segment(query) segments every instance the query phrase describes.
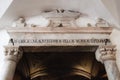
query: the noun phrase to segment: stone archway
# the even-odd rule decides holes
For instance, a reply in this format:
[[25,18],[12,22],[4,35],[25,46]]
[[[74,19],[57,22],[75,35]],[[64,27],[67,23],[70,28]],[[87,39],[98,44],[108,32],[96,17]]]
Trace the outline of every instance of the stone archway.
[[[94,27],[76,28],[63,28],[65,27],[59,28],[54,28],[54,29],[49,27],[45,28],[41,28],[35,27],[37,28],[31,28],[26,27],[22,28],[16,28],[8,29],[8,32],[11,38],[9,43],[7,47],[6,45],[5,60],[5,64],[7,64],[4,69],[2,75],[3,73],[3,76],[1,80],[12,80],[15,70],[15,68],[23,53],[24,52],[33,52],[35,51],[40,52],[40,47],[45,46],[45,47],[50,46],[50,47],[59,46],[74,47],[81,46],[81,50],[83,50],[87,51],[86,49],[82,49],[84,48],[82,47],[89,46],[88,50],[93,50],[91,46],[103,46],[99,48],[98,49],[100,54],[98,58],[103,60],[103,62],[107,67],[106,63],[104,63],[105,60],[109,61],[108,62],[112,60],[112,65],[109,65],[111,66],[115,64],[116,64],[115,61],[114,54],[116,50],[115,49],[114,50],[115,46],[110,46],[112,45],[110,41],[109,36],[111,34],[112,28],[108,27]],[[108,77],[111,80],[119,80],[119,75],[117,70],[117,66],[114,66],[115,70],[115,71],[111,68],[113,68],[113,67],[106,69]],[[25,49],[23,51],[23,47],[27,49]],[[43,49],[43,51],[46,51],[46,49]],[[115,73],[112,73],[112,69],[114,72]],[[12,74],[11,75],[7,76],[8,74]],[[106,58],[107,55],[107,59],[105,59],[102,58]],[[111,76],[109,75],[113,74],[113,76]],[[98,61],[102,61],[102,60],[100,60]],[[11,69],[8,68],[11,67]],[[51,48],[50,50],[52,50]],[[70,48],[69,50],[71,50]],[[73,48],[72,50],[74,50]],[[117,75],[117,79],[116,77]]]

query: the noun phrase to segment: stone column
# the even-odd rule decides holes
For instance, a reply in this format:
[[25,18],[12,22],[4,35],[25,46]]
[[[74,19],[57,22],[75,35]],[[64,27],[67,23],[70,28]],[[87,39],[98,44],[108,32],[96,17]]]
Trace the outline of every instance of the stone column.
[[101,46],[101,48],[100,46],[96,52],[96,56],[97,60],[104,64],[107,75],[109,80],[120,80],[120,74],[117,67],[116,63],[116,59],[115,54],[116,56],[116,50],[115,46]]
[[18,62],[22,56],[23,52],[22,51],[19,47],[5,47],[5,50],[4,61],[2,65],[3,65],[2,70],[0,73],[1,77],[0,75],[0,80],[13,80],[14,73],[16,68],[16,66]]

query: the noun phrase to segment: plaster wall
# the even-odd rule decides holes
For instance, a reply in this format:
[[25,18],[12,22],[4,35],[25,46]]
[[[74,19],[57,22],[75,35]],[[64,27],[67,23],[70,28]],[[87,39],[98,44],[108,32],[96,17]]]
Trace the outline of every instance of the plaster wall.
[[5,12],[12,2],[14,0],[0,0],[0,19]]
[[3,65],[2,67],[3,62],[4,52],[4,46],[8,44],[9,38],[10,38],[6,31],[7,30],[0,30],[0,73],[1,71],[4,67]]

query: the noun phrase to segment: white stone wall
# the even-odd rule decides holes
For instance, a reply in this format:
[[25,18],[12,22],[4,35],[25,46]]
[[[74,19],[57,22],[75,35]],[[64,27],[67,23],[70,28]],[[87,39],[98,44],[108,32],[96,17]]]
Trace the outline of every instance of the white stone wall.
[[[1,68],[3,63],[2,64],[3,60],[2,62],[4,55],[3,56],[4,53],[4,46],[8,44],[9,38],[10,38],[6,31],[7,30],[0,30],[0,69],[1,69],[3,68]],[[0,70],[0,71],[1,71],[2,70]]]

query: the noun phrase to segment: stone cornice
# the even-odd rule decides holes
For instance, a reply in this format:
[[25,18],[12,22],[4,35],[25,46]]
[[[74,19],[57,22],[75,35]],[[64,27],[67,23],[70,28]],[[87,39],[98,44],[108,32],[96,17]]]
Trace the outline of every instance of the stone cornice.
[[50,46],[78,46],[82,45],[84,46],[88,45],[95,46],[107,44],[111,44],[110,39],[109,37],[112,31],[112,28],[110,27],[75,27],[77,28],[69,27],[58,27],[54,28],[50,27],[43,28],[37,27],[17,27],[15,28],[7,29],[7,31],[11,38],[10,41],[10,45],[27,46],[47,46],[45,45]]
[[15,28],[9,28],[7,29],[8,33],[25,33],[23,32],[32,33],[82,33],[97,34],[111,34],[113,28],[111,27],[66,27],[60,28],[56,27],[58,28],[47,27],[43,28],[37,27],[23,27],[17,28],[19,27]]

